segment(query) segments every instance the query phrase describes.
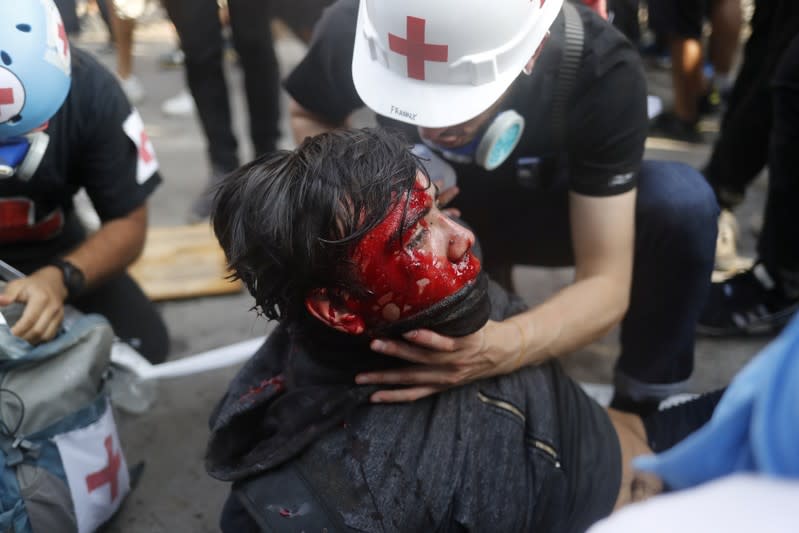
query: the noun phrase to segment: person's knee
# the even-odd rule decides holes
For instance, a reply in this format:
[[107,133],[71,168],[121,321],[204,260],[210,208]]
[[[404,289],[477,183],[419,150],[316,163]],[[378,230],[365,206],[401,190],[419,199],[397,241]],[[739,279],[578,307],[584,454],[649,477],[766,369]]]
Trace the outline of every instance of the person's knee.
[[156,364],[164,361],[169,352],[170,342],[167,327],[154,303],[146,296],[141,288],[129,275],[123,274],[109,279],[103,284],[81,295],[74,303],[75,308],[84,313],[94,313],[104,316],[112,326],[117,337],[128,343],[150,362]]
[[270,33],[266,35],[259,33],[238,33],[234,32],[232,40],[233,45],[243,64],[249,64],[255,61],[263,65],[267,65],[271,68],[277,69],[277,59]]
[[649,238],[658,239],[672,247],[678,247],[682,261],[691,258],[713,261],[719,209],[714,192],[699,172],[684,163],[672,162],[644,162],[639,179],[638,213],[639,225],[637,231],[648,232],[655,230],[659,235],[650,234]]
[[149,321],[147,330],[141,335],[140,340],[139,352],[152,364],[157,364],[165,361],[169,352],[170,342],[168,331],[165,323],[158,313]]

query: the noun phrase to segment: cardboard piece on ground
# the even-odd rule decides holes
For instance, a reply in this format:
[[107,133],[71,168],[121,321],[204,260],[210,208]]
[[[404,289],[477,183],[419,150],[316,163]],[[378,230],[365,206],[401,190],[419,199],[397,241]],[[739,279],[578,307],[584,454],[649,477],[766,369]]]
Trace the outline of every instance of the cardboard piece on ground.
[[215,237],[209,224],[200,223],[193,225],[149,228],[145,247],[141,257],[129,268],[129,273],[140,285],[149,298],[155,301],[234,293],[240,291],[242,287],[241,282],[231,282],[226,279],[227,272],[224,254]]

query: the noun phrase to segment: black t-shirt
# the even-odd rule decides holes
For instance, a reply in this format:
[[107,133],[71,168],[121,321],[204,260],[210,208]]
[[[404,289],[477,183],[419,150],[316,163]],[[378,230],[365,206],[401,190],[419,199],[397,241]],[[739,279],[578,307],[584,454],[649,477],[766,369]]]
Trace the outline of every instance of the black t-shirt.
[[[564,25],[562,12],[551,28],[551,35],[530,76],[520,74],[501,107],[514,109],[525,118],[526,126],[521,142],[503,165],[491,172],[471,164],[453,164],[464,194],[478,194],[482,184],[492,188],[525,189],[524,181],[532,161],[544,173],[568,172],[571,191],[595,197],[618,194],[635,187],[635,176],[643,156],[648,123],[646,112],[646,82],[638,54],[624,37],[611,25],[586,8],[578,6],[584,29],[584,44],[580,68],[567,106],[565,146],[556,146],[553,140],[553,101],[564,45]],[[363,104],[354,87],[351,71],[358,2],[354,0],[341,0],[328,8],[315,29],[314,37],[306,56],[285,81],[285,88],[301,106],[333,123],[340,123]],[[403,130],[414,143],[419,139],[414,127],[385,117],[378,117],[379,123]]]
[[72,81],[69,94],[58,112],[50,119],[46,132],[49,137],[49,144],[40,165],[31,179],[26,182],[16,179],[0,179],[0,258],[13,264],[40,261],[69,250],[83,239],[83,230],[74,214],[73,197],[81,188],[85,188],[102,222],[125,216],[143,204],[161,180],[153,148],[144,131],[140,115],[130,104],[113,75],[86,52],[72,46]]

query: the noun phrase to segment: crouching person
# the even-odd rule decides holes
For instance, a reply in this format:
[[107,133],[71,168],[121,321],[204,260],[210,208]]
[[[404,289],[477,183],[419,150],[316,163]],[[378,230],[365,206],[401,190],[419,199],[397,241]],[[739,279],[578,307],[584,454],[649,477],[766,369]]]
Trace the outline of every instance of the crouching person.
[[[396,336],[423,327],[448,336],[464,336],[481,329],[488,320],[499,321],[523,310],[525,305],[485,277],[473,248],[474,234],[437,207],[436,192],[421,164],[400,139],[379,130],[339,131],[308,138],[298,149],[267,154],[227,176],[216,195],[212,218],[215,231],[233,270],[253,294],[258,311],[279,324],[265,344],[238,374],[213,414],[205,466],[213,477],[234,483],[221,518],[222,531],[580,531],[615,508],[660,490],[656,479],[638,477],[629,466],[632,456],[649,452],[645,425],[637,415],[606,411],[583,393],[555,361],[521,369],[515,361],[497,370],[498,374],[406,404],[376,404],[369,401],[377,387],[354,384],[358,372],[395,368],[408,363],[369,350],[370,339]],[[512,320],[490,331],[513,338],[518,335]]]

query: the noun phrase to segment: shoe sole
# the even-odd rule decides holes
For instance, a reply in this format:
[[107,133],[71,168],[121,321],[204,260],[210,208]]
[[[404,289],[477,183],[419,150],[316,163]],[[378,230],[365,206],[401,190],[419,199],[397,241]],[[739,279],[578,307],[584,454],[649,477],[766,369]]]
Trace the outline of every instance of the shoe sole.
[[704,336],[717,338],[722,337],[743,337],[766,336],[775,334],[783,329],[799,309],[799,304],[797,304],[772,316],[767,323],[751,324],[742,327],[736,326],[720,327],[722,328],[697,324],[696,329],[697,333]]

